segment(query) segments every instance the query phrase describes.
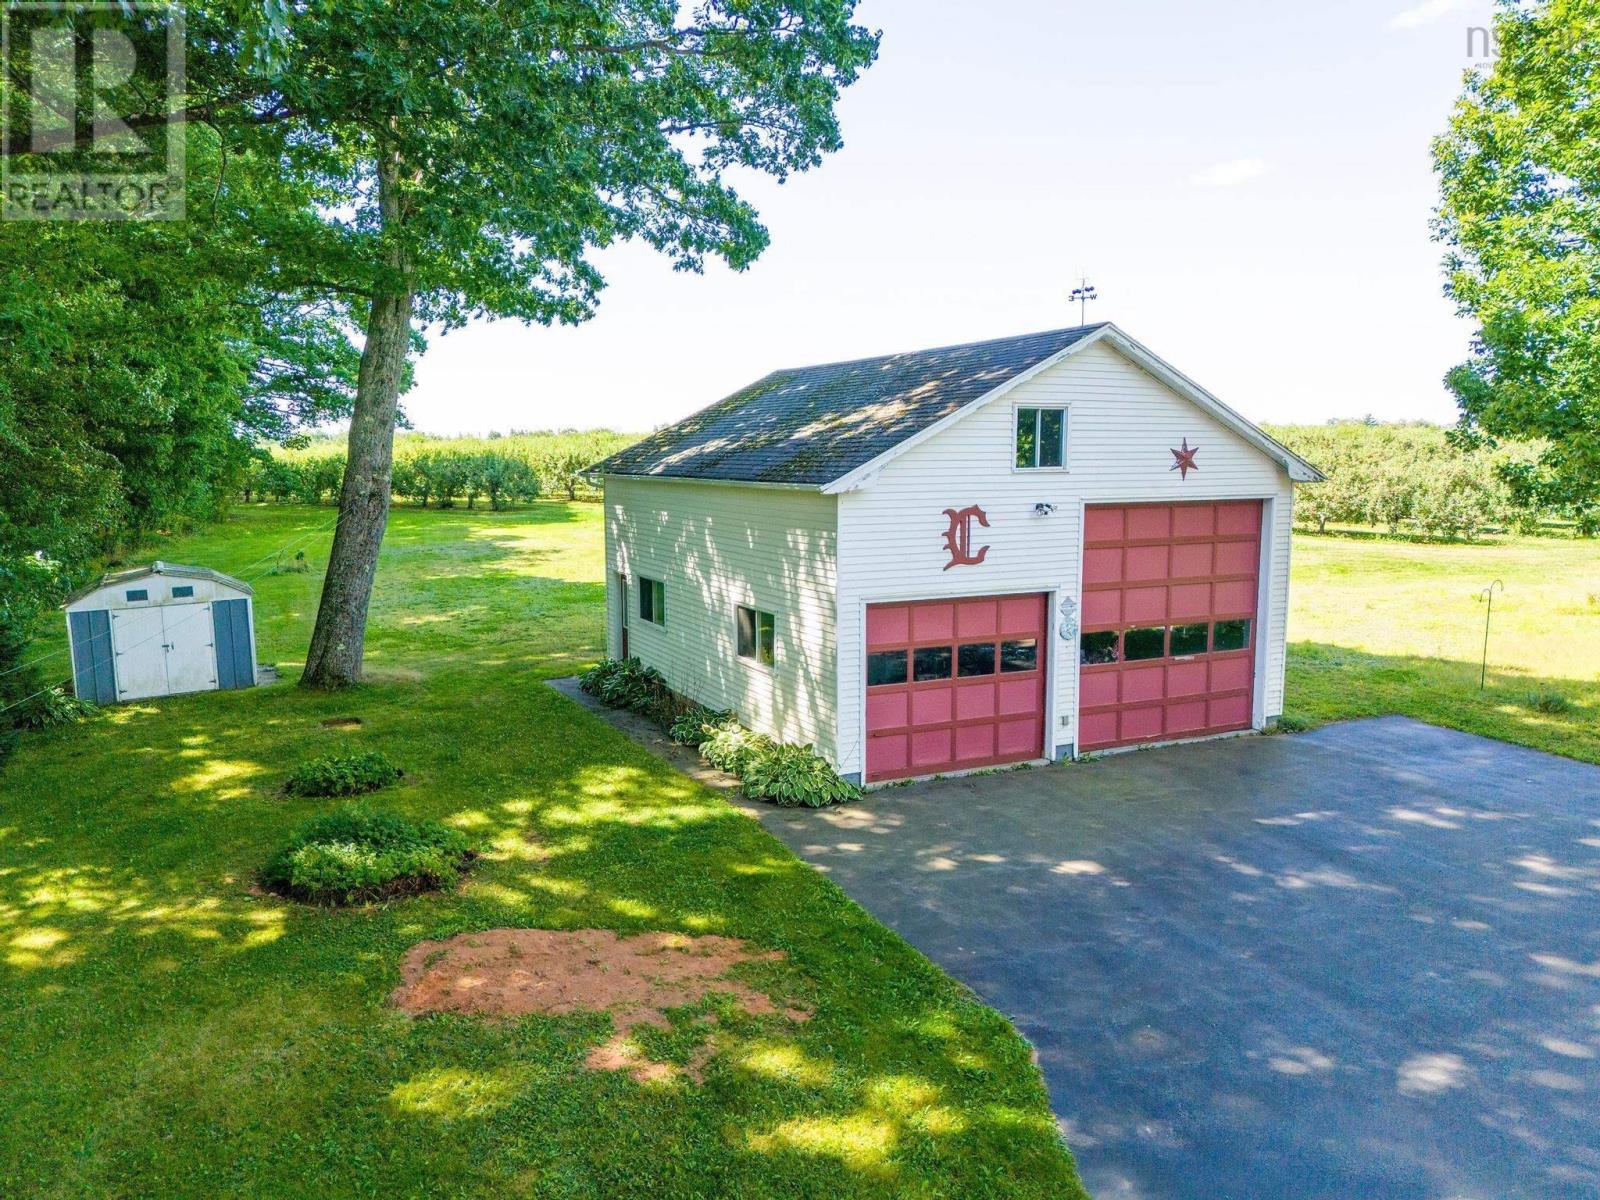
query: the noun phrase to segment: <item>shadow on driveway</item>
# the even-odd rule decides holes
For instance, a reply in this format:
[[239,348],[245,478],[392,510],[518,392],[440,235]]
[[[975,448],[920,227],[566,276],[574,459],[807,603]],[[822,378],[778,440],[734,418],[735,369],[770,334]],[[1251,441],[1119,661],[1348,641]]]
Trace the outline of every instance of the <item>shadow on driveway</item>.
[[820,813],[751,806],[767,827],[884,921],[1006,1015],[1036,1044],[1058,1116],[1090,1190],[1101,1200],[1248,1200],[1575,1197],[1600,1196],[1600,768],[1395,717],[1332,726],[1308,735],[1202,743],[1037,770],[876,791],[860,804]]

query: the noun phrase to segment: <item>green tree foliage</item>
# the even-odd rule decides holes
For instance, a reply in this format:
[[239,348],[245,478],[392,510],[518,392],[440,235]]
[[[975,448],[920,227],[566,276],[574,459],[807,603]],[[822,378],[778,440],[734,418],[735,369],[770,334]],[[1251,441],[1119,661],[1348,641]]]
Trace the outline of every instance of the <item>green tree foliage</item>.
[[[638,440],[632,435],[603,431],[569,431],[561,432],[517,432],[504,436],[447,438],[411,433],[398,436],[391,482],[393,494],[420,506],[453,507],[462,499],[472,508],[479,497],[487,498],[493,511],[546,495],[570,499],[598,499],[599,493],[582,474],[583,469]],[[241,486],[245,501],[253,499],[320,503],[337,496],[344,463],[343,442],[324,436],[292,449],[280,448],[253,461]]]
[[[678,269],[699,270],[709,256],[742,270],[760,254],[769,239],[754,209],[733,187],[734,174],[755,172],[781,179],[814,166],[841,142],[835,110],[840,93],[874,60],[878,37],[852,22],[855,0],[706,0],[689,7],[670,0],[551,0],[464,4],[451,0],[371,0],[291,5],[278,0],[200,0],[186,7],[188,45],[184,124],[220,136],[229,162],[271,164],[276,188],[263,187],[252,215],[258,287],[298,304],[310,297],[358,323],[364,336],[336,531],[303,684],[338,687],[360,677],[367,605],[390,500],[394,428],[419,327],[451,327],[479,315],[546,323],[583,321],[593,312],[602,282],[592,250],[634,238],[666,254]],[[111,87],[106,100],[136,128],[150,127],[166,114],[135,81]],[[0,99],[12,109],[14,146],[27,143],[32,113],[15,88]],[[313,332],[281,343],[305,353],[320,344]]]
[[327,294],[359,315],[365,337],[337,529],[303,684],[338,687],[360,677],[366,611],[390,494],[393,432],[415,325],[449,327],[477,315],[544,323],[581,321],[592,314],[602,282],[591,249],[635,238],[666,254],[679,269],[698,270],[710,256],[744,269],[769,240],[754,209],[732,186],[733,172],[760,172],[780,179],[813,166],[842,143],[834,110],[840,94],[876,56],[877,36],[852,23],[854,0],[707,0],[681,12],[679,3],[593,0],[464,5],[453,0],[351,0],[319,5],[195,4],[188,9],[190,106],[233,145],[280,164],[287,178],[324,192],[317,227],[274,221],[262,235],[278,251],[280,276],[320,280]]
[[[49,681],[39,670],[23,667],[27,641],[54,600],[93,571],[96,561],[148,531],[211,515],[241,486],[256,441],[349,411],[357,357],[336,315],[314,297],[303,302],[263,286],[260,249],[248,215],[277,184],[247,160],[234,160],[223,177],[216,139],[197,129],[191,133],[189,219],[186,223],[0,222],[0,514],[0,728],[25,715],[19,705]],[[64,678],[63,660],[52,660],[48,677]],[[0,82],[0,103],[11,97]]]
[[1470,74],[1447,133],[1435,143],[1434,156],[1442,194],[1436,232],[1449,245],[1447,292],[1479,326],[1472,358],[1449,374],[1467,433],[1485,439],[1543,439],[1537,459],[1507,464],[1506,478],[1519,495],[1531,502],[1571,508],[1588,530],[1600,523],[1600,189],[1600,140],[1595,123],[1600,101],[1600,9],[1590,0],[1543,0],[1535,3],[1501,3],[1494,23],[1499,54],[1491,70]]
[[1464,444],[1448,430],[1432,425],[1343,421],[1322,426],[1269,428],[1273,436],[1324,471],[1325,481],[1296,489],[1295,511],[1296,525],[1325,533],[1330,526],[1376,527],[1392,536],[1413,532],[1430,537],[1473,540],[1492,530],[1536,531],[1542,521],[1559,519],[1570,514],[1535,507],[1506,484],[1509,471],[1539,457],[1541,446],[1513,443],[1494,448]]

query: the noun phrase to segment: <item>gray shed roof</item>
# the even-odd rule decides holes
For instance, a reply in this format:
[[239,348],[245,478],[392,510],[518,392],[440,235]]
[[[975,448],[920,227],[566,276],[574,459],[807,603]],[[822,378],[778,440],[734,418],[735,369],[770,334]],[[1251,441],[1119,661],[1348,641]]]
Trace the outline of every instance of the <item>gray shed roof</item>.
[[723,400],[590,467],[591,473],[821,486],[830,483],[1099,330],[1100,324],[967,344],[773,372]]
[[63,602],[64,607],[88,596],[104,587],[120,585],[155,575],[213,581],[248,594],[253,594],[253,590],[248,583],[209,568],[169,563],[158,560],[148,565],[105,574],[99,580],[76,591]]

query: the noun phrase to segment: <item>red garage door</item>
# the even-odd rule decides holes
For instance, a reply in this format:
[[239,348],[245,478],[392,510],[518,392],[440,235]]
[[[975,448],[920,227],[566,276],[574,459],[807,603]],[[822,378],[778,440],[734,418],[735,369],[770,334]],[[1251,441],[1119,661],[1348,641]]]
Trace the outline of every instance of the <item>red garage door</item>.
[[1047,608],[1043,594],[974,598],[870,606],[867,611],[866,778],[871,782],[1036,759],[1043,755],[1045,697]]
[[1088,507],[1086,512],[1082,612],[1079,750],[1085,751],[1246,729],[1251,726],[1262,506],[1259,501],[1246,502]]

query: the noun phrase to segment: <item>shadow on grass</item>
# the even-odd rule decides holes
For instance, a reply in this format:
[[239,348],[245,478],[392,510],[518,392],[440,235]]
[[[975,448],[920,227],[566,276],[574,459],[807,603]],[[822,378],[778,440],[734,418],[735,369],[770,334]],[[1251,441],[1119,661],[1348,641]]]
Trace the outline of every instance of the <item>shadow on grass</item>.
[[1296,642],[1288,650],[1286,713],[1315,722],[1385,715],[1401,715],[1590,762],[1600,764],[1600,681],[1544,677],[1491,667],[1484,687],[1479,687],[1481,664],[1421,656],[1384,656],[1324,643]]
[[[557,696],[521,668],[440,669],[417,684],[365,687],[331,697],[283,687],[126,706],[86,725],[33,738],[0,784],[0,1062],[14,1086],[0,1125],[0,1166],[8,1177],[52,1178],[73,1192],[162,1188],[170,1195],[431,1190],[553,1196],[829,1195],[1075,1195],[1076,1184],[1025,1044],[1006,1025],[739,813]],[[785,952],[787,961],[743,968],[816,1014],[806,1025],[727,1013],[705,1083],[643,1083],[580,1065],[609,1032],[603,1016],[504,1023],[444,1017],[410,1021],[385,1008],[403,951],[420,939],[500,925],[721,933]],[[304,817],[330,803],[281,797],[280,780],[302,758],[350,744],[385,750],[408,774],[374,802],[457,825],[484,847],[484,857],[460,891],[347,912],[307,909],[250,890],[255,869]],[[350,714],[364,724],[338,733],[319,722]]]

